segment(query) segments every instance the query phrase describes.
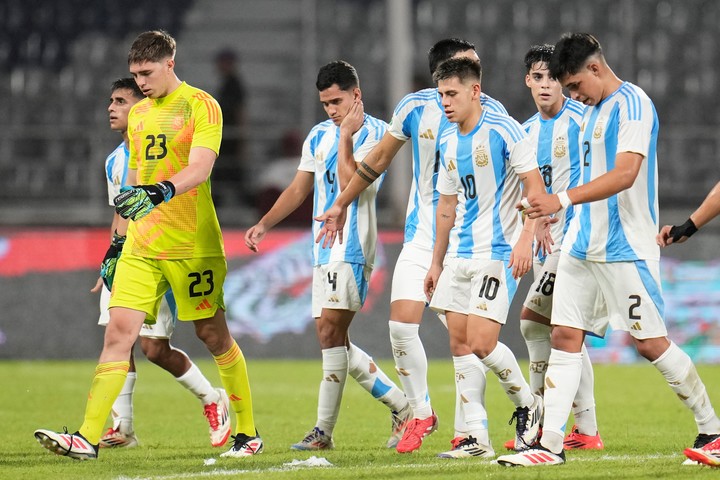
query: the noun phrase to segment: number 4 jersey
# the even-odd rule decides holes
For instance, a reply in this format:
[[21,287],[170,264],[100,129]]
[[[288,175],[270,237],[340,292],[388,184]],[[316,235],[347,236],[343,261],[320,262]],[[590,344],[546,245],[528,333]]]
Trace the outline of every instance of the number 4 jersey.
[[[154,99],[147,98],[137,103],[129,113],[128,128],[130,158],[129,169],[137,169],[137,184],[153,184],[170,178],[188,165],[191,148],[202,147],[218,153],[222,134],[222,113],[218,104],[208,93],[183,83],[166,97]],[[211,196],[210,179],[189,191],[157,206],[147,216],[136,222],[130,222],[128,237],[124,250],[138,256],[157,259],[184,259],[206,257],[224,256],[223,242],[219,224]]]

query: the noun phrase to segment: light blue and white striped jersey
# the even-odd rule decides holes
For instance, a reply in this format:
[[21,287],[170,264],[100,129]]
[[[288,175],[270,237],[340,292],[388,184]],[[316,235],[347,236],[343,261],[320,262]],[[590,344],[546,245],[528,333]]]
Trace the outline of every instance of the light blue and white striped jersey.
[[598,262],[611,262],[659,259],[659,247],[654,240],[658,230],[658,172],[656,151],[659,126],[657,114],[651,100],[642,89],[625,81],[618,89],[597,105],[586,109],[581,129],[582,169],[580,185],[585,184],[615,168],[616,154],[630,152],[643,155],[644,159],[634,183],[631,187],[607,199],[576,206],[575,215],[563,242],[562,250],[580,259]]
[[[313,243],[313,265],[323,265],[336,261],[373,266],[375,257],[377,236],[376,203],[376,196],[385,175],[366,188],[350,205],[347,210],[347,216],[343,231],[344,235],[342,244],[336,241],[331,248],[323,248],[322,243]],[[340,192],[337,163],[340,129],[329,119],[313,127],[304,143],[301,160],[298,170],[314,173],[315,179],[313,216],[320,215],[333,205]],[[386,123],[365,113],[363,126],[353,135],[353,155],[356,163],[360,163],[377,144],[387,129]],[[320,222],[313,221],[313,236],[316,237],[321,226]]]
[[127,181],[127,177],[129,154],[129,150],[123,141],[113,152],[108,155],[105,162],[105,172],[107,183],[109,205],[114,206],[113,200],[120,192],[121,187],[125,186]]
[[[580,102],[566,98],[561,109],[553,118],[543,119],[540,113],[536,113],[525,122],[523,126],[535,147],[538,165],[548,193],[557,193],[577,186],[580,174],[580,146],[579,137],[583,114],[586,107]],[[560,220],[551,226],[551,233],[555,246],[560,247],[564,235],[568,228],[574,212],[574,206],[562,210],[555,215]]]
[[520,124],[511,117],[484,110],[476,127],[466,135],[461,134],[456,124],[452,124],[443,133],[439,145],[440,165],[437,186],[438,193],[445,195],[459,195],[455,223],[450,233],[447,255],[451,257],[509,260],[512,249],[520,235],[522,228],[521,217],[515,206],[521,199],[521,184],[518,175],[538,168],[532,143]]
[[[435,237],[435,213],[438,197],[434,187],[437,181],[438,164],[436,155],[439,139],[443,131],[450,123],[445,116],[436,88],[428,88],[406,95],[396,106],[388,131],[394,137],[402,141],[412,140],[412,164],[413,176],[406,214],[404,243],[411,243],[429,251],[433,248]],[[506,114],[507,112],[500,102],[483,93],[480,100],[485,110]]]

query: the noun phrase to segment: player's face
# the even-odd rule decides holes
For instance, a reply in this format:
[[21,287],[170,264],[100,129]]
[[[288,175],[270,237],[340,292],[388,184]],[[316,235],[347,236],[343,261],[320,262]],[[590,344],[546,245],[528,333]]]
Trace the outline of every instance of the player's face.
[[604,99],[604,94],[603,83],[599,77],[597,64],[593,63],[587,63],[581,70],[574,74],[564,76],[561,80],[562,85],[567,89],[573,99],[581,102],[589,106],[593,106],[598,104]]
[[480,88],[479,83],[474,83],[468,80],[464,82],[457,77],[450,78],[438,81],[438,91],[445,114],[449,121],[455,123],[462,123],[472,115],[473,111],[473,102],[479,98]]
[[110,103],[108,108],[110,128],[115,131],[124,132],[127,130],[128,120],[128,114],[132,106],[140,100],[134,95],[132,90],[125,88],[119,88],[111,93]]
[[319,92],[319,99],[326,113],[336,126],[340,125],[355,101],[360,95],[360,89],[356,88],[349,90],[341,90],[337,84],[333,84],[332,86]]
[[167,95],[172,85],[172,81],[174,77],[174,59],[168,58],[158,62],[145,61],[138,63],[134,63],[129,66],[130,72],[144,95],[150,98],[161,98]]
[[548,111],[556,107],[561,107],[563,102],[562,87],[558,81],[550,76],[548,66],[546,62],[538,62],[533,64],[525,79],[526,85],[530,88],[531,94],[539,110],[544,111]]

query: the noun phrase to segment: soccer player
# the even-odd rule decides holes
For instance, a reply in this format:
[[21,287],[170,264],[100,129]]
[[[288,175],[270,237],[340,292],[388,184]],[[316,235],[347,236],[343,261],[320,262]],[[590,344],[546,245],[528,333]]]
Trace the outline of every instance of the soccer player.
[[[564,238],[556,277],[552,319],[552,349],[545,379],[545,414],[541,442],[536,448],[497,458],[500,464],[508,466],[558,465],[565,462],[563,443],[564,429],[582,373],[582,345],[586,332],[603,335],[609,320],[615,329],[628,330],[639,353],[652,362],[681,401],[693,412],[699,433],[694,444],[702,446],[719,437],[720,425],[705,388],[690,358],[668,338],[663,319],[663,305],[659,269],[659,248],[654,241],[658,229],[657,168],[656,152],[659,122],[652,102],[642,89],[618,78],[607,63],[599,43],[591,34],[571,33],[563,36],[556,45],[549,67],[551,76],[558,79],[574,98],[590,107],[585,111],[580,137],[583,164],[580,185],[562,192],[528,194],[526,213],[530,219],[552,214],[572,205],[579,205]],[[598,294],[606,300],[609,317],[598,319],[593,313]]]
[[[396,107],[389,128],[378,145],[367,157],[335,204],[326,214],[331,221],[323,226],[322,232],[337,224],[341,231],[344,220],[339,218],[348,204],[373,182],[373,172],[383,172],[406,141],[411,141],[413,178],[407,208],[404,243],[393,274],[389,328],[393,354],[400,380],[413,410],[413,417],[396,449],[401,453],[408,453],[420,448],[425,437],[436,430],[438,421],[431,404],[427,381],[427,357],[418,331],[426,304],[423,282],[430,265],[435,237],[434,225],[437,194],[434,189],[437,177],[436,143],[449,123],[440,104],[436,88],[428,88],[405,96]],[[487,427],[477,440],[489,448],[481,451],[474,448],[474,441],[469,441],[460,394],[456,389],[455,431],[451,450],[440,454],[444,458],[455,458],[471,456],[492,456]],[[461,39],[451,38],[438,41],[427,53],[431,76],[442,62],[454,57],[467,57],[479,63],[480,60],[473,44]],[[478,389],[484,391],[485,370],[467,345],[464,337],[450,339],[456,373],[471,372],[478,380]],[[501,103],[482,92],[479,101],[486,110],[507,114]],[[484,405],[480,405],[480,414],[487,421]]]
[[[548,65],[554,49],[554,45],[533,45],[524,58],[526,70],[525,82],[530,91],[538,112],[523,124],[535,147],[539,168],[548,193],[564,191],[577,185],[580,173],[579,133],[585,106],[580,102],[564,97],[560,83],[549,75]],[[533,393],[543,396],[544,379],[551,348],[550,340],[553,291],[560,251],[540,252],[534,263],[534,281],[528,292],[521,311],[520,329],[527,345],[529,356],[529,383]],[[594,382],[592,364],[583,344],[583,368],[580,386],[573,402],[573,412],[576,424],[564,441],[565,448],[602,449],[603,443],[598,433],[593,390]],[[573,215],[573,210],[571,206],[555,214],[557,221],[551,227],[551,244],[560,246],[564,234]],[[505,443],[506,448],[514,449],[514,440]]]
[[[223,446],[230,436],[231,424],[228,414],[228,401],[224,389],[214,389],[199,369],[184,352],[170,345],[170,341],[175,325],[175,302],[170,289],[162,299],[155,324],[144,324],[140,332],[140,345],[147,358],[173,375],[178,382],[196,396],[203,403],[204,414],[210,424],[210,437],[212,446]],[[122,78],[112,83],[110,104],[108,110],[111,129],[122,133],[123,141],[106,159],[105,168],[110,204],[126,184],[129,156],[127,131],[129,111],[133,105],[145,97],[133,78]],[[128,375],[120,393],[112,407],[113,424],[100,440],[100,447],[132,447],[139,444],[133,428],[133,393],[137,376],[132,349]],[[99,325],[107,326],[109,319],[108,305],[111,293],[100,277],[92,292],[101,291]],[[111,236],[116,233],[121,218],[115,211],[111,227]],[[125,240],[125,235],[118,235],[121,247]],[[115,262],[118,255],[111,255],[110,261]]]
[[[352,203],[348,217],[349,231],[347,242],[329,247],[313,246],[313,281],[312,312],[322,353],[323,377],[320,384],[316,424],[301,441],[290,447],[297,450],[323,450],[335,448],[332,435],[337,421],[345,382],[348,374],[377,399],[391,410],[393,429],[387,447],[394,448],[402,434],[402,429],[412,415],[411,408],[404,394],[363,350],[349,341],[348,330],[356,312],[363,306],[375,258],[377,234],[375,202],[380,181]],[[354,67],[343,61],[334,61],[319,69],[316,84],[320,101],[329,119],[313,127],[304,143],[299,167],[294,179],[260,221],[246,232],[245,243],[255,253],[267,232],[296,209],[314,188],[314,211],[316,215],[333,202],[348,183],[358,165],[378,142],[386,130],[386,124],[364,112],[358,75]],[[314,222],[313,229],[316,234],[320,226]]]
[[[263,444],[255,428],[251,395],[244,356],[228,330],[224,315],[223,284],[227,269],[221,233],[210,192],[209,177],[218,153],[222,128],[222,115],[217,103],[210,95],[179,80],[175,72],[176,41],[164,31],[149,31],[141,34],[134,40],[128,55],[129,70],[146,98],[132,107],[128,121],[129,159],[128,180],[129,187],[114,200],[116,210],[123,218],[132,220],[127,227],[127,238],[117,265],[110,300],[110,320],[106,329],[104,345],[87,400],[84,422],[76,433],[58,433],[43,429],[35,430],[35,436],[42,446],[55,453],[78,459],[96,459],[105,420],[127,377],[131,349],[146,318],[151,324],[157,319],[159,305],[166,291],[172,288],[180,320],[193,322],[196,333],[213,355],[231,407],[237,416],[233,447],[220,456],[247,457],[262,452]],[[117,231],[122,232],[125,226],[120,224]]]
[[[512,420],[517,420],[515,449],[527,448],[536,442],[542,413],[542,398],[531,391],[512,352],[498,340],[500,329],[506,320],[510,304],[517,288],[517,280],[531,269],[536,220],[526,220],[524,226],[514,205],[522,200],[521,184],[528,194],[544,189],[532,144],[520,125],[509,116],[485,111],[479,101],[481,89],[481,66],[468,58],[455,58],[442,63],[433,74],[445,114],[453,125],[443,132],[438,151],[440,164],[436,188],[440,196],[436,216],[436,235],[432,261],[424,282],[426,295],[432,309],[445,314],[451,340],[466,335],[468,346],[487,368],[497,375],[503,389],[516,407]],[[458,388],[463,398],[468,400],[465,418],[470,434],[467,439],[476,439],[485,426],[483,420],[471,407],[481,404],[482,392],[477,389],[477,378],[466,371],[458,381]],[[476,441],[473,448],[483,449],[488,447]]]

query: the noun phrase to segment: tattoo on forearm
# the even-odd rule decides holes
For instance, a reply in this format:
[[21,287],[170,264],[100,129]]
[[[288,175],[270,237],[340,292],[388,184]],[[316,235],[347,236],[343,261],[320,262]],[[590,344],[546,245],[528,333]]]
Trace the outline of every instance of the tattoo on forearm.
[[365,181],[370,184],[374,182],[375,179],[373,179],[369,177],[359,168],[357,169],[356,170],[356,174],[362,178]]
[[362,160],[361,165],[366,171],[369,174],[375,178],[377,178],[381,175],[378,173],[373,169],[369,166],[367,164],[364,160],[363,162]]

